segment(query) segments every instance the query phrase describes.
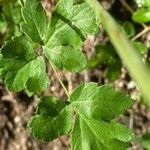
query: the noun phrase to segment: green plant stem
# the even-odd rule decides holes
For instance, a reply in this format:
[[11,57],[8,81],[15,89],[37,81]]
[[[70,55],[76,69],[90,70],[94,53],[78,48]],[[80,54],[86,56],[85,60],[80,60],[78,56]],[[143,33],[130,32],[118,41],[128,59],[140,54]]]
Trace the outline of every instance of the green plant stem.
[[97,0],[85,0],[90,6],[93,10],[97,16],[101,21],[109,36],[112,43],[116,49],[120,57],[127,68],[130,74],[134,79],[137,83],[142,92],[147,104],[150,104],[150,69],[148,65],[146,63],[142,62],[142,58],[138,51],[133,47],[131,43],[127,38],[127,37],[118,24],[104,9],[101,5]]
[[60,83],[66,94],[69,99],[69,93],[65,86],[61,80],[52,62],[49,60],[49,62],[56,76]]

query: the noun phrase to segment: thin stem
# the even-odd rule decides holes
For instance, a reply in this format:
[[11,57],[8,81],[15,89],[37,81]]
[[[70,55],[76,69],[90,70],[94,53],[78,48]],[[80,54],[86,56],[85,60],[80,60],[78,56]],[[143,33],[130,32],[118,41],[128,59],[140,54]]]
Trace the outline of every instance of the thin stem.
[[[121,3],[123,3],[121,4],[125,6],[128,11],[132,14],[134,13],[134,10],[127,4],[125,0],[120,0]],[[140,25],[142,25],[145,30],[147,27],[147,25],[143,23]]]
[[134,41],[140,37],[144,34],[148,32],[149,30],[150,32],[150,27],[146,27],[148,28],[144,28],[141,32],[134,36],[131,40]]
[[56,76],[60,83],[66,94],[69,99],[69,93],[65,86],[61,80],[52,62],[49,60],[51,66]]
[[145,102],[150,105],[150,90],[149,92],[150,86],[150,76],[149,78],[150,73],[150,69],[147,63],[142,62],[142,58],[139,52],[136,50],[128,39],[124,32],[122,32],[122,30],[118,23],[114,20],[111,16],[102,6],[97,0],[85,0],[93,10],[97,16],[101,21],[109,36],[112,43],[116,49],[117,52],[120,57],[127,68],[130,74],[134,79],[137,83],[144,97]]
[[120,0],[121,3],[125,6],[128,11],[132,14],[134,11],[126,2],[125,0]]

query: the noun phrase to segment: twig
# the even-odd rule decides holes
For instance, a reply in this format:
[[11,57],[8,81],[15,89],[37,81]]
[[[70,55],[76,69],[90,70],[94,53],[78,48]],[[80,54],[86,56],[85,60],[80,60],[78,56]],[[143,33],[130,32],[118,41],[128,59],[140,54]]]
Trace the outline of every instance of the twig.
[[129,124],[129,128],[132,129],[133,129],[134,120],[133,115],[133,113],[130,109],[130,113]]
[[134,11],[126,2],[125,0],[120,0],[121,3],[125,6],[128,11],[132,14]]
[[149,30],[150,32],[150,27],[146,27],[148,28],[144,28],[141,32],[134,36],[131,40],[134,41],[140,37],[144,34],[148,32]]
[[65,92],[67,96],[68,97],[69,97],[69,93],[65,86],[61,80],[52,62],[49,60],[51,66],[55,74],[61,85]]

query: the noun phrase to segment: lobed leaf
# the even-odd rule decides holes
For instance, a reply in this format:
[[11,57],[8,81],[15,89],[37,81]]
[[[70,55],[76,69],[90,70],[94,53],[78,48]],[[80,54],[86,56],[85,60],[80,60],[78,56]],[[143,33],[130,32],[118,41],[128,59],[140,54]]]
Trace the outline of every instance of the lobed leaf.
[[47,19],[46,14],[42,6],[42,5],[39,0],[26,0],[25,6],[23,7],[22,8],[22,16],[25,22],[21,23],[21,28],[22,32],[26,34],[29,37],[35,42],[40,43],[38,44],[43,44],[46,32],[47,26]]
[[68,107],[67,106],[68,104],[64,102],[53,97],[47,96],[48,97],[43,97],[40,101],[37,107],[37,110],[35,116],[33,117],[32,118],[28,125],[31,131],[31,132],[36,139],[41,139],[45,141],[49,141],[53,140],[59,136],[66,134],[70,131],[71,127],[72,119],[71,114]]
[[70,97],[70,101],[74,102],[72,104],[75,110],[80,113],[87,117],[96,119],[97,120],[104,120],[108,121],[114,118],[118,115],[123,113],[129,108],[132,106],[133,102],[125,93],[119,91],[115,91],[112,87],[108,86],[102,86],[98,87],[97,84],[91,83],[84,83],[86,84],[82,84],[75,89],[72,93]]
[[80,3],[74,2],[74,0],[60,0],[57,5],[55,9],[55,12],[60,15],[58,16],[64,16],[62,17],[66,18],[66,22],[68,19],[68,23],[71,22],[71,25],[77,27],[84,36],[85,36],[97,33],[98,31],[99,20],[96,18],[93,11],[86,2],[81,1]]
[[[68,25],[64,23],[60,20],[56,18],[52,18],[48,33],[49,35],[49,41],[45,44],[43,48],[46,55],[53,63],[57,68],[61,69],[65,68],[70,71],[76,70],[78,71],[82,70],[86,67],[87,61],[85,56],[80,49],[81,49],[82,42],[76,32]],[[72,62],[77,61],[75,62],[79,62],[78,66],[77,67],[74,63],[70,64],[69,68],[66,67],[68,62],[67,61],[67,57],[65,60],[64,55],[68,56],[67,55],[71,53],[72,53],[71,58],[72,56]],[[83,60],[80,62],[78,61]],[[82,69],[77,69],[80,68]],[[66,52],[67,50],[67,54]]]
[[124,126],[115,122],[113,119],[120,114],[125,113],[126,109],[130,108],[133,103],[133,102],[128,96],[121,92],[113,90],[112,87],[108,86],[98,86],[97,84],[91,83],[84,83],[86,84],[82,84],[75,89],[70,96],[71,105],[77,114],[76,117],[76,121],[73,128],[71,140],[72,149],[76,150],[77,149],[81,150],[100,149],[109,149],[114,150],[116,149],[121,150],[126,148],[130,146],[129,143],[132,139],[134,135],[132,131]]
[[99,23],[95,16],[93,13],[92,9],[86,3],[82,1],[66,0],[59,0],[53,13],[52,16],[47,35],[47,37],[45,40],[44,51],[47,57],[57,68],[62,69],[64,68],[70,71],[78,72],[82,70],[86,67],[87,63],[87,61],[85,55],[81,52],[81,48],[84,40],[85,40],[86,36],[90,34],[94,34],[98,31],[98,27]]
[[133,136],[134,136],[132,131],[124,126],[123,125],[112,122],[109,123],[101,121],[98,121],[94,119],[90,118],[85,118],[84,116],[78,115],[76,118],[76,122],[75,122],[71,138],[71,146],[73,150],[93,150],[91,149],[98,150],[100,149],[105,150],[122,150],[129,147],[130,146],[128,142],[131,140],[132,140]]
[[9,90],[16,91],[18,92],[24,89],[25,89],[29,92],[40,92],[44,91],[47,87],[48,82],[48,78],[46,73],[46,69],[44,60],[41,56],[37,56],[33,50],[32,46],[31,45],[25,38],[21,37],[15,37],[8,42],[2,47],[1,52],[1,57],[0,62],[1,62],[0,66],[1,70],[1,76],[4,80],[6,85]]

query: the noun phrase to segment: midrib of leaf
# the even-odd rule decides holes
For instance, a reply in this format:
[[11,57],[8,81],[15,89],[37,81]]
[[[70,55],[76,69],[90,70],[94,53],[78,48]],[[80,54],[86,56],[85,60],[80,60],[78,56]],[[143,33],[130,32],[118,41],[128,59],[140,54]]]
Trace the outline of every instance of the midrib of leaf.
[[[82,105],[90,105],[88,104],[93,102],[90,101],[90,99],[83,101],[74,101],[72,105],[76,105],[76,103]],[[109,108],[112,114],[115,115],[115,114],[112,108],[111,107],[111,102],[109,100],[109,104],[110,102]]]
[[92,129],[88,123],[87,123],[85,118],[83,117],[82,117],[85,122],[86,123],[90,130],[95,136],[102,145],[106,148],[108,148],[104,145],[103,141],[100,141],[103,139],[100,140],[98,136],[96,134],[94,130],[92,130]]
[[[21,67],[20,68],[17,72],[16,70],[15,78],[13,80],[12,84],[13,86],[16,81],[16,77],[20,70],[21,69],[27,66],[28,64],[29,63],[30,63],[36,59],[37,59],[36,57],[34,60],[33,58],[30,62],[26,62],[26,64],[25,64]],[[25,87],[26,82],[24,85]],[[30,74],[30,76],[31,76],[31,75]]]
[[65,17],[60,14],[56,12],[53,12],[53,16],[59,19],[65,23],[66,24],[70,26],[77,34],[81,39],[83,41],[87,40],[86,39],[84,35],[83,35],[81,31],[77,26],[73,25],[71,21]]
[[[46,124],[43,129],[45,130],[45,129],[49,128],[49,122],[47,120]],[[55,119],[54,121],[51,122],[54,123]],[[52,119],[52,118],[51,117],[51,119]],[[52,128],[53,128],[53,127],[52,126]]]
[[[82,147],[83,147],[83,144],[82,139],[85,139],[83,137],[82,128],[80,128],[81,135],[80,139]],[[82,127],[81,123],[80,118],[78,118],[79,120],[80,127]]]
[[[39,31],[36,23],[34,19],[33,11],[31,10],[33,10],[30,6],[31,16],[29,14],[28,18],[29,16],[30,20],[32,20],[34,25],[35,25],[35,29],[36,29],[40,37],[40,38],[42,41],[43,43],[43,38],[41,36],[40,31]],[[26,19],[24,19],[26,23],[27,25]]]
[[[95,94],[93,93],[89,96],[88,100],[85,100],[83,101],[79,100],[73,101],[73,103],[77,103],[82,102],[80,103],[87,101],[89,101],[90,98],[91,100],[91,97]],[[88,84],[84,86],[85,90],[88,86]],[[77,99],[82,99],[82,96],[81,98],[79,97],[81,96],[77,97]],[[97,90],[96,88],[96,90],[95,93]]]
[[111,101],[109,99],[108,103],[109,101],[109,109],[111,110],[112,114],[114,114],[115,116],[115,114],[111,106]]
[[[102,140],[101,142],[98,136],[97,138],[97,135],[95,133],[86,121],[85,117],[81,114],[78,112],[77,112],[81,118],[82,118],[89,128],[91,132],[95,135],[96,139],[98,139],[98,140],[103,146],[107,148],[104,144]],[[90,119],[90,118],[89,117],[89,119]]]
[[[44,44],[43,49],[45,48],[49,50],[50,50],[52,49],[47,46],[45,45]],[[59,51],[53,51],[53,53],[58,54],[60,55]]]
[[[55,26],[55,29],[52,34],[48,35],[48,33],[49,29],[48,31],[49,27],[50,29],[51,23],[50,21],[47,26],[47,32],[46,33],[48,36],[48,38],[46,38],[44,47],[48,48],[48,49],[50,48],[46,47],[46,44],[49,42],[50,38],[54,36],[55,34],[56,33],[60,31],[62,30],[60,29],[62,29],[64,25],[62,26],[58,26],[60,27]],[[56,29],[57,27],[57,31]],[[54,43],[54,45],[55,45],[55,44]]]
[[[38,29],[37,25],[34,19],[33,20],[33,21],[35,25],[37,31],[42,41],[43,41],[42,36],[41,38],[40,31]],[[33,11],[32,10],[30,6],[30,8],[33,16]]]

